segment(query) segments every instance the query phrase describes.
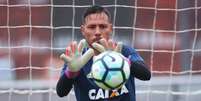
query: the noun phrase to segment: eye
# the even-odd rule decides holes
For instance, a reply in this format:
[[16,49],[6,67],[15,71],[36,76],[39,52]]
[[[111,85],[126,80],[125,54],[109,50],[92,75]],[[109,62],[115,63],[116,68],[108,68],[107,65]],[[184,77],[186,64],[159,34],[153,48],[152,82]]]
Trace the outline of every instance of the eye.
[[86,27],[89,29],[95,29],[97,27],[94,25],[90,25]]
[[103,29],[107,28],[107,25],[102,24],[98,26],[101,28],[99,29]]

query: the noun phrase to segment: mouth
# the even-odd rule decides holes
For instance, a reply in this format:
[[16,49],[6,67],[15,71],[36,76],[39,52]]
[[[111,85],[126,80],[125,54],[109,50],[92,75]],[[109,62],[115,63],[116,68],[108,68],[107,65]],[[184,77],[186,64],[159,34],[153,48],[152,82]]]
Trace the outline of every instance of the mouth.
[[97,39],[96,37],[93,41],[93,42],[100,43],[100,40],[103,38],[99,37]]

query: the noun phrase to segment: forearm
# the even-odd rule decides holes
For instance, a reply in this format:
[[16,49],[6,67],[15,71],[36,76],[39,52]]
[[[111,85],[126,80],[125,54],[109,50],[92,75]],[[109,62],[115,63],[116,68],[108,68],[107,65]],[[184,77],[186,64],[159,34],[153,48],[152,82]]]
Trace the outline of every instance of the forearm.
[[131,60],[131,75],[132,75],[137,78],[141,80],[150,80],[151,76],[151,72],[149,70],[147,65],[142,61],[138,61],[132,62]]
[[65,74],[63,74],[60,78],[58,82],[57,83],[56,89],[57,93],[58,96],[62,97],[68,95],[68,94],[72,88],[73,83],[73,79],[71,79],[67,78]]

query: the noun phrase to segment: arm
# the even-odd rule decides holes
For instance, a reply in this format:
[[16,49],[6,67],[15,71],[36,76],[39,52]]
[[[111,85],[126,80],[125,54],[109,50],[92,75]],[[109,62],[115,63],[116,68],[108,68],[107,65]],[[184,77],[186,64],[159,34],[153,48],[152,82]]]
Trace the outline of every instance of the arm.
[[149,70],[148,71],[148,66],[142,61],[136,61],[132,62],[131,60],[131,75],[132,75],[141,80],[150,80],[151,76],[151,74]]
[[149,71],[148,67],[145,63],[141,56],[134,50],[136,49],[123,45],[122,50],[122,54],[126,57],[128,57],[131,63],[131,67],[130,72],[131,70],[131,75],[141,80],[150,80],[151,76],[151,72]]
[[67,66],[68,65],[64,64],[64,69],[61,71],[63,72],[60,78],[57,83],[56,88],[57,94],[60,98],[61,97],[68,95],[68,94],[72,88],[72,87],[74,80],[67,77],[66,73],[65,73]]
[[61,97],[68,95],[68,94],[72,88],[73,82],[73,80],[68,78],[64,75],[62,75],[57,83],[56,89],[57,93],[58,96]]

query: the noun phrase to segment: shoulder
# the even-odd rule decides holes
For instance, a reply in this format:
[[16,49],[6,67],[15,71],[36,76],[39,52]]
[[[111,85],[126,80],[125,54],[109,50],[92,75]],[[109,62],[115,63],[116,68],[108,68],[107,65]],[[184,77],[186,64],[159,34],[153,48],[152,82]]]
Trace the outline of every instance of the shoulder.
[[125,45],[124,46],[123,44],[121,53],[126,57],[133,61],[144,61],[142,58],[139,54],[134,47],[129,46]]
[[121,53],[125,56],[127,57],[132,54],[136,54],[137,53],[135,49],[136,48],[130,47],[132,46],[123,45],[122,48]]

